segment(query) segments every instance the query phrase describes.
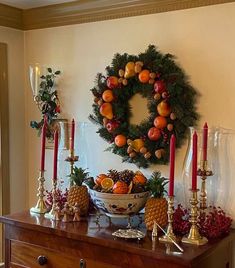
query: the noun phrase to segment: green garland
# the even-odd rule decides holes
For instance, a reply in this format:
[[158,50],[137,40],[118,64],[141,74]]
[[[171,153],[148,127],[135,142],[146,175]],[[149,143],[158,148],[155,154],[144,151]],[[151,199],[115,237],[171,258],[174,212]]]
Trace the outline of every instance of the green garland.
[[[174,57],[169,54],[163,54],[157,50],[155,46],[150,45],[144,54],[142,53],[137,56],[129,55],[126,53],[122,55],[118,54],[115,55],[110,66],[106,67],[106,75],[98,73],[95,87],[91,89],[94,96],[93,114],[89,116],[89,119],[100,126],[97,132],[104,139],[112,145],[107,149],[121,156],[125,162],[135,163],[137,166],[146,168],[150,163],[155,164],[166,164],[169,159],[169,146],[170,138],[173,133],[176,137],[176,147],[180,147],[186,135],[186,131],[189,126],[195,125],[198,115],[195,107],[197,95],[196,91],[189,83],[183,71],[174,61]],[[148,100],[148,105],[149,117],[138,125],[130,124],[131,110],[129,100],[138,93]]]

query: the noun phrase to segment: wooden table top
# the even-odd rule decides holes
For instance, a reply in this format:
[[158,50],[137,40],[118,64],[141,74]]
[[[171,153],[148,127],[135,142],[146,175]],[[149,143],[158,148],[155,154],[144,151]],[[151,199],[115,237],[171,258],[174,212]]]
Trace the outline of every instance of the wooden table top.
[[[145,238],[140,241],[132,240],[115,239],[112,235],[113,232],[118,229],[127,227],[127,220],[119,219],[112,219],[111,224],[108,217],[104,215],[101,216],[99,220],[99,226],[96,222],[96,216],[90,216],[80,222],[76,222],[64,223],[60,221],[54,221],[47,219],[42,215],[32,214],[28,211],[26,211],[0,217],[0,222],[11,225],[50,234],[67,238],[86,242],[98,245],[106,246],[110,248],[122,250],[132,253],[150,257],[157,260],[157,259],[166,260],[181,264],[187,264],[197,262],[198,258],[206,256],[216,248],[222,246],[230,241],[234,239],[235,232],[233,231],[227,236],[219,241],[211,242],[203,246],[193,246],[180,243],[181,247],[185,250],[183,254],[177,254],[178,250],[175,246],[172,245],[170,253],[166,253],[166,245],[163,243],[156,242],[154,250],[151,238],[151,232],[147,232]],[[141,222],[139,229],[146,233],[146,231],[143,224]],[[138,221],[137,216],[133,221],[133,225]]]

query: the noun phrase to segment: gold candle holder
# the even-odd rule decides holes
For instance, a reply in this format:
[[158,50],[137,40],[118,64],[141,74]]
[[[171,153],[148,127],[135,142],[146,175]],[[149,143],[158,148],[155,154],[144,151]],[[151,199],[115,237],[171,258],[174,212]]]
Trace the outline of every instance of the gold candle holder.
[[197,225],[198,217],[198,204],[197,195],[198,189],[196,190],[192,190],[191,188],[192,196],[190,200],[191,209],[190,212],[190,223],[192,224],[188,235],[182,238],[182,242],[185,243],[196,245],[203,245],[207,243],[208,242],[207,238],[204,237],[200,235]]
[[205,211],[207,208],[207,199],[206,182],[207,176],[212,176],[213,174],[213,172],[209,170],[208,171],[207,160],[201,162],[201,169],[198,170],[198,175],[201,176],[201,182],[200,197],[199,202],[200,200],[200,215],[201,217],[205,217],[206,212]]
[[165,235],[159,238],[160,243],[161,242],[168,243],[174,243],[172,242],[176,240],[176,237],[173,231],[173,225],[172,227],[173,222],[174,204],[174,196],[168,196],[168,212],[167,210],[168,218],[168,223],[167,230]]
[[46,218],[54,220],[55,219],[56,209],[56,202],[57,186],[57,179],[52,179],[53,184],[52,197],[52,207],[49,213],[46,213],[45,216]]
[[70,164],[70,174],[73,174],[74,163],[78,161],[78,156],[74,156],[74,149],[70,148],[70,156],[65,159],[65,161],[69,162]]
[[30,211],[30,212],[40,214],[45,214],[47,212],[47,208],[44,199],[45,194],[44,193],[45,190],[44,185],[45,180],[44,175],[45,171],[43,170],[42,169],[39,173],[38,181],[39,183],[38,191],[37,195],[38,199],[36,206],[31,208]]

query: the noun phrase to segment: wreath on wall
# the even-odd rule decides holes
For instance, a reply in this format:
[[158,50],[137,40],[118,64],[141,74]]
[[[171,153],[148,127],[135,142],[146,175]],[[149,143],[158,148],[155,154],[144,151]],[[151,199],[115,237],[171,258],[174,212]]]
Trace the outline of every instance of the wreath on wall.
[[[150,45],[146,51],[137,56],[125,54],[116,54],[112,61],[111,66],[106,67],[106,76],[98,72],[95,87],[91,89],[94,96],[93,113],[88,118],[93,122],[99,125],[98,134],[104,139],[112,145],[106,149],[121,156],[125,162],[135,163],[139,167],[147,168],[150,163],[155,164],[166,164],[169,159],[169,143],[171,135],[175,133],[176,139],[176,147],[180,147],[186,136],[186,131],[189,126],[195,125],[198,115],[195,107],[197,95],[196,91],[189,83],[183,71],[174,61],[174,57],[170,54],[163,54],[157,50],[155,46]],[[130,119],[132,115],[131,107],[128,101],[137,93],[141,94],[143,98],[147,98],[149,116],[138,125],[130,124]]]

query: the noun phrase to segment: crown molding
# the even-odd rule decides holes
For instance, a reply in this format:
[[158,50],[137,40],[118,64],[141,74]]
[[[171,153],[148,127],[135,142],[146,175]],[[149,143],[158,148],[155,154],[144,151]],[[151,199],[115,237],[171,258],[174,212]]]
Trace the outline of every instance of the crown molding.
[[98,0],[81,0],[79,1],[71,2],[23,10],[0,4],[0,25],[2,25],[19,29],[28,30],[61,26],[99,21],[135,16],[158,13],[205,6],[233,2],[235,2],[235,0]]
[[0,26],[2,26],[14,28],[23,30],[23,11],[20,9],[6,5],[0,3]]

